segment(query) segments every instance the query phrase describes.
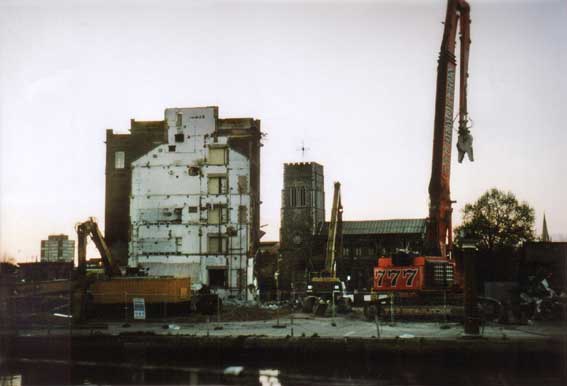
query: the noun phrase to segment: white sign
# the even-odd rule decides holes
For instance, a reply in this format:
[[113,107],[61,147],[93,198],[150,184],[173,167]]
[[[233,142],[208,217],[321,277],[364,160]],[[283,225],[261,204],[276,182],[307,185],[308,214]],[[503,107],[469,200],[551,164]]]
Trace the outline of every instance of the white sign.
[[137,320],[146,320],[145,302],[144,298],[133,298],[133,305],[134,319]]

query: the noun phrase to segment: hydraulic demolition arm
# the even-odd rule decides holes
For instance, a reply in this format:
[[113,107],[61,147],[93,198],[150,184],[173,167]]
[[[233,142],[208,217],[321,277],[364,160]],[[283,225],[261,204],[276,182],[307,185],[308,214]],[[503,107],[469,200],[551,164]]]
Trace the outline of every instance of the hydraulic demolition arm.
[[110,250],[107,245],[95,219],[91,217],[86,221],[77,225],[76,227],[78,239],[78,263],[79,271],[85,274],[86,266],[86,255],[87,237],[90,235],[101,256],[106,276],[116,276],[120,275],[119,269],[113,260]]
[[467,109],[467,86],[470,39],[470,6],[465,0],[448,0],[444,31],[439,57],[436,91],[432,166],[432,172],[429,186],[430,206],[426,235],[425,252],[430,255],[446,257],[452,249],[452,202],[450,196],[450,171],[453,122],[454,111],[455,75],[456,63],[455,52],[457,24],[460,23],[460,39],[461,43],[460,58],[459,122],[457,147],[459,156],[459,163],[463,160],[465,154],[468,154],[469,160],[473,162],[472,138],[468,125],[469,121]]

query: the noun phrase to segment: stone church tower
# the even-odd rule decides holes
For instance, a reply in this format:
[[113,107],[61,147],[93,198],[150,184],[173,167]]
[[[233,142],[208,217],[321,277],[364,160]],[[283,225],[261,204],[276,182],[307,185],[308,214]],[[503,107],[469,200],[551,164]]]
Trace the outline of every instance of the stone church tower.
[[303,291],[307,278],[307,273],[311,268],[311,257],[313,253],[313,243],[314,237],[325,220],[324,174],[322,165],[314,162],[305,163],[294,163],[284,164],[284,182],[282,194],[280,238],[280,288],[284,290]]

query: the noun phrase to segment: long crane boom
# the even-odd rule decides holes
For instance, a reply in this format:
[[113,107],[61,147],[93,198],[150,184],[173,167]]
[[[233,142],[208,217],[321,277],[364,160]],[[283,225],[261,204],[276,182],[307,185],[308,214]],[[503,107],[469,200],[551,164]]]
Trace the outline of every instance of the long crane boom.
[[460,23],[460,39],[461,43],[460,56],[460,69],[459,122],[457,147],[459,155],[459,163],[467,153],[469,160],[473,162],[472,139],[468,125],[467,95],[468,68],[470,40],[470,6],[465,0],[448,0],[444,31],[439,57],[436,90],[432,170],[429,188],[430,202],[425,244],[426,253],[446,257],[452,248],[452,202],[450,196],[450,180],[452,133],[453,127],[456,59],[455,52],[457,27]]
[[331,277],[336,277],[336,269],[335,265],[337,256],[342,251],[342,215],[343,207],[342,209],[340,186],[342,185],[338,182],[334,182],[334,191],[331,217],[329,227],[326,252],[325,265],[324,272]]

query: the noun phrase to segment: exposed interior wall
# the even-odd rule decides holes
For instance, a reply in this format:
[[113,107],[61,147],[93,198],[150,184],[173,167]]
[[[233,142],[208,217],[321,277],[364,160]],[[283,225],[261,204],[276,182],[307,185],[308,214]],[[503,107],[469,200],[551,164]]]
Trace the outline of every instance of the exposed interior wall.
[[251,297],[247,287],[253,283],[253,260],[259,237],[259,160],[260,137],[259,121],[248,118],[225,120],[218,119],[218,107],[197,108],[170,108],[165,110],[165,122],[168,141],[145,154],[132,163],[132,173],[130,207],[131,238],[129,246],[129,265],[144,268],[152,275],[191,276],[195,290],[206,284],[223,296],[234,295],[242,298]]

